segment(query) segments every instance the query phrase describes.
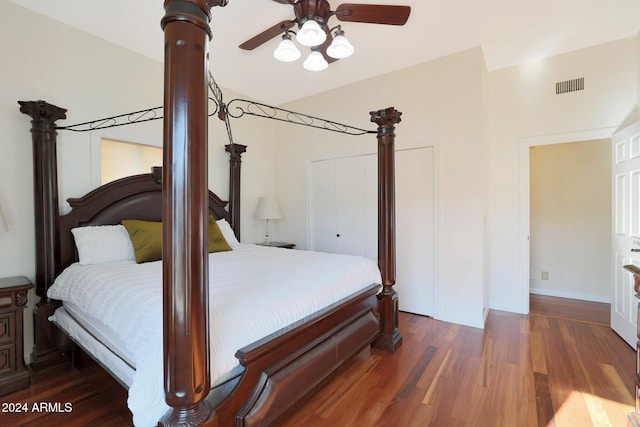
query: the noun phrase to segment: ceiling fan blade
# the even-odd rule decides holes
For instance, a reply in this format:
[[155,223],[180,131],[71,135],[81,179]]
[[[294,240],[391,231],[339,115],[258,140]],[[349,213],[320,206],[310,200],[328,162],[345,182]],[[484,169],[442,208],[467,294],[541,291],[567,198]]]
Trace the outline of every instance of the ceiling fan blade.
[[271,27],[239,45],[240,48],[246,50],[252,50],[279,35],[283,34],[287,30],[295,25],[296,21],[294,20],[285,20]]
[[403,25],[407,22],[411,9],[409,6],[384,5],[362,4],[358,4],[344,3],[339,6],[334,13],[338,20],[342,21],[394,25]]

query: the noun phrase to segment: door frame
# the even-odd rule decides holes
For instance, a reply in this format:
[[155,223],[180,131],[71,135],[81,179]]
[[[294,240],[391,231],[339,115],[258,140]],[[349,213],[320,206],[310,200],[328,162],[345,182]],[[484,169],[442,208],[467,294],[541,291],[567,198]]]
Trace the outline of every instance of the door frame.
[[520,313],[529,314],[530,273],[530,151],[531,147],[537,146],[605,139],[611,139],[619,127],[606,127],[594,129],[521,138],[520,143],[520,205],[519,246],[520,260],[518,288],[520,296],[516,311]]

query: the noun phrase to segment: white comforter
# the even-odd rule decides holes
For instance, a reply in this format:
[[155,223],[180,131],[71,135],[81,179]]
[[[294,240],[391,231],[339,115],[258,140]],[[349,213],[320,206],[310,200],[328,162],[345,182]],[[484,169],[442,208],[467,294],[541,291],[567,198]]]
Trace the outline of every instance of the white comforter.
[[[212,384],[239,364],[234,353],[239,349],[373,283],[381,283],[378,266],[372,261],[361,257],[282,249],[243,244],[231,251],[210,254],[210,306],[211,336],[210,343]],[[155,426],[157,421],[169,408],[164,401],[162,346],[162,267],[160,261],[143,264],[115,263],[83,266],[75,264],[67,268],[57,279],[47,293],[50,298],[71,302],[103,323],[127,345],[126,352],[131,355],[136,366],[136,373],[129,391],[128,403],[136,426]],[[241,322],[236,319],[248,319],[252,321]]]

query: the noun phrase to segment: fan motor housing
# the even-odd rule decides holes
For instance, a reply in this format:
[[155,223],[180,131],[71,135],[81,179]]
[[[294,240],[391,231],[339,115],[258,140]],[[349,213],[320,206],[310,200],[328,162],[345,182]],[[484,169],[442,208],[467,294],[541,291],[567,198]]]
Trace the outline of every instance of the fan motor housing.
[[298,0],[293,6],[297,22],[300,27],[308,20],[312,19],[318,22],[321,26],[325,26],[331,14],[330,6],[327,0]]

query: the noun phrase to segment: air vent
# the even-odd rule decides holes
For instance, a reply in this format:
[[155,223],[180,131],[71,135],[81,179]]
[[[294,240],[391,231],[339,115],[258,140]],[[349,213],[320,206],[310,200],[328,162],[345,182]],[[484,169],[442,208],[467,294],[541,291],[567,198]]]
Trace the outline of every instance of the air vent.
[[556,83],[556,94],[560,94],[577,91],[584,90],[584,78],[578,78],[569,80]]

